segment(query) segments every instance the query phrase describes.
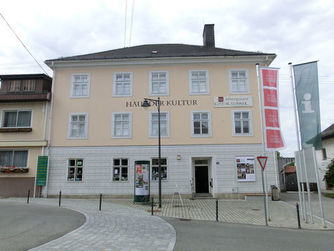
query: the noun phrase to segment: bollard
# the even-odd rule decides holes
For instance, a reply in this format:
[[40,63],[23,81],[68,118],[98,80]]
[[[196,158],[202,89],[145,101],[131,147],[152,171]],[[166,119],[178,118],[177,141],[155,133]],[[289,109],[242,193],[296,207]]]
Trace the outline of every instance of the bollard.
[[152,196],[151,209],[151,214],[153,217],[154,213],[153,209],[154,207],[154,199]]
[[218,199],[216,199],[216,222],[218,222]]
[[27,200],[27,204],[29,204],[30,193],[30,189],[28,189]]
[[61,207],[61,190],[59,193],[59,207]]
[[296,205],[297,215],[298,225],[298,229],[301,229],[300,216],[299,209],[299,205],[297,201]]
[[100,194],[99,207],[99,211],[101,211],[102,199],[102,193]]

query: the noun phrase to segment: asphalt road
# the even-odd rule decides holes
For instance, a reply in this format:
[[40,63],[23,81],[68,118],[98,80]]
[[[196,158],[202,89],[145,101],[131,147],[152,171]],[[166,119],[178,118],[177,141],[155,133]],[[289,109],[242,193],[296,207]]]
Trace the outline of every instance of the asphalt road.
[[176,243],[174,251],[182,251],[186,250],[197,251],[204,251],[244,250],[250,251],[269,250],[313,250],[333,250],[334,244],[334,231],[314,231],[304,230],[282,229],[247,225],[220,223],[205,221],[183,221],[173,218],[163,218],[167,221],[176,229]]
[[0,200],[0,250],[13,251],[27,250],[45,243],[62,236],[67,233],[81,226],[85,221],[85,217],[83,214],[68,209],[38,205],[25,204],[12,202],[4,202]]

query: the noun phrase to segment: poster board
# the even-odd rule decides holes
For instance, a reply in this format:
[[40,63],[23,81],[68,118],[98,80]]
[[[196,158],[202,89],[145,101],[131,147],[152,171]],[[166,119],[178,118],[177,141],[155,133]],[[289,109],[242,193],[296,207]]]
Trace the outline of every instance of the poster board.
[[134,180],[134,202],[149,202],[150,198],[150,161],[135,161]]
[[255,176],[255,158],[252,156],[239,156],[241,157],[236,157],[236,163],[237,177],[237,181],[242,182],[252,182],[256,181]]

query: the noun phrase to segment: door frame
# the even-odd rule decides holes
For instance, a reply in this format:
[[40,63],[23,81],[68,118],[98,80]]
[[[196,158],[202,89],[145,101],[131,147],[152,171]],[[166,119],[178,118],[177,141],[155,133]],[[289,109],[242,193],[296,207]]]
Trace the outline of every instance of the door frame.
[[[195,170],[195,166],[197,167],[203,166],[207,166],[208,168],[208,188],[209,194],[212,194],[213,190],[213,187],[210,186],[210,180],[213,180],[212,171],[212,157],[193,157],[192,156],[191,161],[192,178],[194,185],[194,192],[196,195],[196,183]],[[206,160],[207,162],[208,163],[200,164],[195,164],[195,160]]]

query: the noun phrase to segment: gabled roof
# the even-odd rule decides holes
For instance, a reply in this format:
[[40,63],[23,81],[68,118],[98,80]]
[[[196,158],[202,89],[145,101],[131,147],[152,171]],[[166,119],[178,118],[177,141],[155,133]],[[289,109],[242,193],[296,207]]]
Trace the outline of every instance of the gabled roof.
[[321,132],[321,137],[322,139],[326,139],[334,137],[334,124],[332,124],[332,125],[328,127],[328,128]]
[[158,58],[185,57],[200,57],[223,56],[266,56],[271,56],[273,61],[277,54],[272,53],[252,52],[226,49],[214,47],[182,44],[146,44],[148,45],[143,45],[123,48],[94,53],[60,58],[47,60],[44,62],[48,64],[52,62],[63,61],[97,60],[120,59],[154,58]]

